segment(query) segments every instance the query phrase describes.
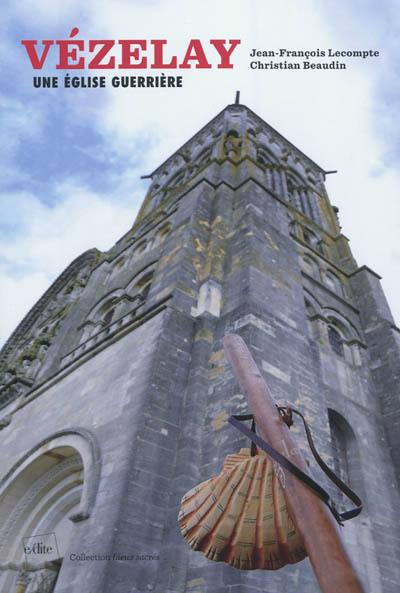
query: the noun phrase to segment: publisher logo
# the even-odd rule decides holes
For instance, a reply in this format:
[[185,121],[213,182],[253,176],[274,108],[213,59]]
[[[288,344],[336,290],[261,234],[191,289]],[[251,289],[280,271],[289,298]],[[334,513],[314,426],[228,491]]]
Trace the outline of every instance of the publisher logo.
[[25,560],[28,564],[35,564],[55,560],[60,557],[55,532],[50,532],[52,533],[39,534],[23,538],[23,544]]

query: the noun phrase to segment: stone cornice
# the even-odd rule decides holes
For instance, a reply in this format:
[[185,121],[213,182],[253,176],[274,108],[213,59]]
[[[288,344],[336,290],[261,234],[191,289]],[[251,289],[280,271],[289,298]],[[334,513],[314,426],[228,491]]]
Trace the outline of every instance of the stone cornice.
[[[309,224],[319,232],[324,234],[334,241],[340,239],[343,235],[335,235],[323,228],[314,220],[309,217],[279,196],[270,188],[263,184],[257,179],[251,175],[234,186],[225,180],[218,181],[217,183],[210,181],[207,177],[203,177],[198,180],[193,182],[197,175],[193,179],[188,181],[185,188],[175,199],[180,200],[190,191],[196,187],[202,182],[208,183],[213,189],[217,189],[219,186],[224,185],[234,191],[239,189],[249,181],[252,181],[273,196],[277,200],[286,206],[290,210],[299,214],[306,219],[308,225]],[[222,165],[225,162],[230,162],[236,166],[241,164],[246,161],[250,161],[251,163],[257,165],[261,170],[266,168],[257,162],[248,155],[247,155],[238,160],[234,160],[230,157],[226,157],[222,159],[213,158],[203,169],[204,170],[212,164]],[[154,216],[154,211],[151,211],[138,221],[132,228],[130,232],[137,226],[144,224],[146,220]]]
[[331,295],[333,296],[343,304],[352,309],[355,313],[359,314],[359,309],[342,297],[332,290],[326,285],[303,270],[301,270],[301,274],[314,283],[325,290]]
[[383,279],[382,278],[379,274],[373,271],[372,269],[365,265],[363,265],[353,272],[347,275],[350,277],[355,275],[360,272],[365,271],[376,277],[379,280]]

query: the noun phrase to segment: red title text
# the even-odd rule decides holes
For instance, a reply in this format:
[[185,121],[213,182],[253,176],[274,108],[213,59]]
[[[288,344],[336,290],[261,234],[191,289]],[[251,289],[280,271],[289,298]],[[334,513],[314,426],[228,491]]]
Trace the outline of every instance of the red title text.
[[60,40],[21,40],[22,44],[25,48],[32,66],[36,70],[43,69],[50,51],[56,51],[58,60],[55,67],[60,70],[83,69],[148,69],[187,69],[191,68],[202,69],[210,69],[214,67],[221,69],[233,69],[232,57],[235,50],[242,41],[238,39],[211,39],[206,42],[199,39],[190,39],[180,57],[169,50],[169,43],[167,39],[154,39],[150,40],[142,39],[110,40],[100,39],[86,41],[77,37],[79,29],[75,27],[71,31],[68,39]]

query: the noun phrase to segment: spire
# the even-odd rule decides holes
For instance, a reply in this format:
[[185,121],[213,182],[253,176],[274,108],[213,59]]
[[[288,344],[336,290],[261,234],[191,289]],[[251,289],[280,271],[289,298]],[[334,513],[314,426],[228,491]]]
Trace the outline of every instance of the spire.
[[236,105],[239,105],[240,103],[240,91],[236,91],[235,102]]

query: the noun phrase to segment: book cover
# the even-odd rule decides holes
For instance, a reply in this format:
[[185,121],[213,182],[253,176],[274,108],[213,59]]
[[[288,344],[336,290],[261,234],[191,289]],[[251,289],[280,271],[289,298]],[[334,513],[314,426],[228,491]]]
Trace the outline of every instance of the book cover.
[[[296,590],[395,593],[399,578],[398,501],[400,397],[397,384],[400,368],[399,316],[398,189],[396,116],[398,14],[393,3],[284,2],[93,2],[24,0],[3,10],[1,201],[0,442],[4,453],[0,465],[0,592],[156,591],[204,593]],[[253,409],[222,339],[231,333],[243,337],[286,422],[292,406],[305,416],[323,461],[362,499],[363,511],[336,529],[351,506],[344,490],[329,481],[313,457],[297,416],[290,432],[302,457],[283,446]],[[299,479],[267,452],[250,455],[250,440],[228,423],[230,414],[256,414],[257,432],[314,479],[329,497],[321,503],[316,492],[291,498]],[[338,532],[344,565],[338,564],[329,529]],[[326,533],[316,522],[320,507],[333,521]],[[237,499],[220,484],[235,484]],[[332,562],[322,561],[322,551],[332,551]]]

